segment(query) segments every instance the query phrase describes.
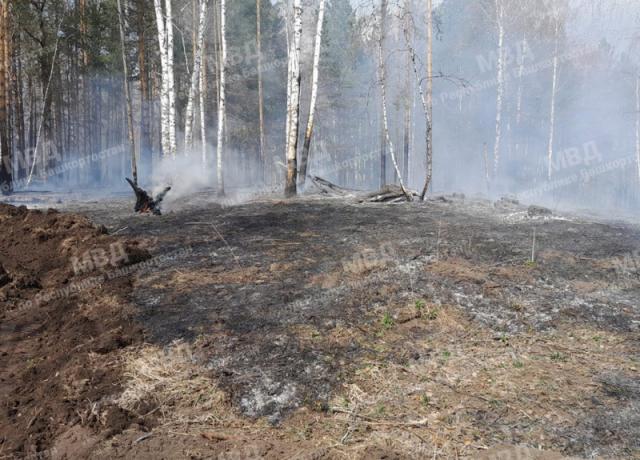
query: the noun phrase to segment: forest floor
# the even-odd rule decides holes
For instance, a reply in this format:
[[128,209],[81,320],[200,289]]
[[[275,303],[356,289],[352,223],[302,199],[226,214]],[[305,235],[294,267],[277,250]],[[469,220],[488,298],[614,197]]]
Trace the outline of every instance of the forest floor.
[[507,199],[495,202],[452,196],[434,198],[425,203],[373,204],[349,198],[258,199],[235,205],[214,204],[209,194],[192,195],[161,217],[132,214],[132,196],[92,202],[52,203],[74,214],[26,211],[6,206],[0,208],[0,397],[0,458],[363,458],[479,458],[483,459],[640,458],[640,225],[603,221],[571,215],[529,215],[527,208]]

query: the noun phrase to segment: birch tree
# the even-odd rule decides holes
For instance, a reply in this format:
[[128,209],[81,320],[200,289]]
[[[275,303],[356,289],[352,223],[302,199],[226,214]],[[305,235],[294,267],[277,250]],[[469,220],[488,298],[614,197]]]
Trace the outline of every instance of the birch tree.
[[198,25],[197,40],[195,44],[194,59],[194,63],[192,72],[187,104],[185,115],[185,146],[190,150],[193,146],[193,129],[194,111],[195,97],[197,89],[200,84],[200,77],[206,21],[207,6],[208,0],[200,0],[200,5]]
[[262,17],[261,11],[262,9],[261,0],[256,0],[256,40],[257,62],[258,92],[259,131],[259,153],[262,170],[262,179],[265,183],[266,175],[266,166],[265,141],[264,118],[264,101],[263,86],[262,63],[262,25],[261,27]]
[[[404,105],[403,109],[404,113],[403,138],[403,179],[408,185],[409,179],[409,166],[412,130],[412,114],[414,97],[412,97],[413,93],[413,86],[411,62],[411,53],[408,52],[405,72]],[[413,33],[411,19],[411,0],[405,0],[404,7],[404,29],[407,42],[413,42]]]
[[521,121],[522,115],[523,86],[523,77],[526,54],[524,50],[527,46],[526,34],[523,33],[522,49],[518,57],[518,84],[516,104],[516,125],[519,126]]
[[226,31],[226,0],[220,0],[220,16],[219,20],[220,36],[220,49],[219,76],[218,120],[217,137],[217,191],[219,195],[224,195],[223,163],[224,147],[225,114],[226,106],[226,76],[227,54]]
[[321,52],[322,35],[324,19],[325,5],[325,0],[320,0],[317,23],[315,39],[313,62],[311,88],[311,94],[308,118],[300,166],[300,183],[304,184],[306,179],[309,154],[314,125],[314,117],[317,100],[320,56]]
[[[426,52],[427,67],[426,70],[426,98],[423,99],[423,103],[425,114],[426,131],[425,135],[426,139],[426,167],[425,182],[420,197],[423,202],[427,192],[431,183],[433,171],[433,76],[433,7],[432,0],[427,0],[426,5],[426,32],[427,37]],[[415,55],[413,59],[415,69]]]
[[134,184],[137,185],[138,181],[134,129],[132,102],[129,85],[129,74],[126,54],[125,21],[122,6],[122,0],[117,0],[117,4],[120,36],[122,52],[121,51],[123,68],[124,88],[126,103],[128,139],[130,150],[131,161],[132,179]]
[[176,135],[176,98],[175,85],[174,62],[173,18],[172,13],[172,0],[165,0],[166,12],[166,29],[167,45],[166,49],[167,53],[167,69],[169,109],[169,145],[170,153],[174,158],[177,152]]
[[[285,4],[285,8],[283,16],[285,17],[285,30],[286,46],[288,58],[287,61],[287,76],[286,99],[285,133],[285,154],[289,149],[289,143],[290,137],[289,137],[291,126],[291,112],[290,108],[291,104],[291,84],[292,60],[290,59],[292,38],[290,29],[291,29],[290,23],[293,22],[290,17],[290,13]],[[285,159],[286,161],[286,154]]]
[[169,124],[170,120],[169,113],[169,83],[167,74],[168,68],[167,59],[168,61],[166,29],[166,24],[162,4],[163,0],[154,0],[154,7],[158,34],[159,56],[160,54],[161,68],[160,110],[161,120],[161,146],[163,155],[169,155],[171,150],[169,131]]
[[635,144],[637,166],[638,170],[638,177],[640,180],[640,73],[636,77],[635,93],[636,111],[635,134],[636,140]]
[[[380,154],[380,178],[379,183],[380,189],[386,185],[387,173],[386,156],[387,140],[385,124],[386,123],[385,116],[386,109],[384,106],[385,98],[381,96],[380,103],[380,110],[383,115],[379,120],[380,128]],[[379,27],[380,29],[379,34],[378,47],[379,53],[382,53],[381,47],[383,47],[385,23],[386,23],[387,9],[388,0],[381,0],[380,20]],[[378,69],[378,76],[379,84],[381,83],[383,78],[380,74],[381,71],[380,60],[379,56]]]
[[494,152],[494,175],[497,175],[500,159],[501,140],[502,130],[502,117],[504,90],[505,83],[504,70],[504,40],[505,36],[504,15],[504,9],[503,0],[495,0],[496,15],[498,34],[497,55],[497,83],[496,106],[495,133]]
[[548,166],[548,177],[550,180],[552,173],[553,149],[554,145],[555,123],[556,102],[557,86],[558,65],[559,29],[559,24],[560,20],[557,10],[554,13],[555,24],[554,29],[554,49],[552,73],[552,86],[551,91],[550,114],[549,134],[547,154]]
[[408,201],[412,201],[412,196],[405,187],[400,170],[397,163],[393,143],[390,136],[389,129],[387,105],[386,78],[386,72],[384,56],[384,48],[383,44],[385,35],[385,21],[387,5],[387,0],[382,0],[378,46],[379,83],[380,87],[382,104],[383,126],[385,139],[388,146],[391,159],[403,193],[406,197]]
[[161,119],[162,145],[163,155],[170,155],[175,157],[177,149],[176,142],[176,119],[175,90],[173,38],[172,0],[154,0],[154,7],[158,32],[158,36],[159,52],[161,60]]
[[285,191],[285,196],[294,196],[297,192],[297,154],[299,123],[300,87],[301,76],[300,69],[301,36],[302,32],[302,7],[301,0],[293,0],[293,38],[290,45],[288,59],[289,65],[288,104],[287,110],[289,123],[286,157],[287,163],[287,173]]
[[202,65],[200,70],[199,87],[199,91],[200,125],[201,143],[202,161],[203,165],[207,163],[207,148],[206,125],[206,109],[205,111],[206,103],[206,60],[205,44],[203,40],[202,47]]

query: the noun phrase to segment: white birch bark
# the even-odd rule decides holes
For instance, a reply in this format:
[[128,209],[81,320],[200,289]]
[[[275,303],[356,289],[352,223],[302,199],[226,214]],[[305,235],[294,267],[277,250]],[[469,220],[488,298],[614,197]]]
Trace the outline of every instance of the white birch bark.
[[287,174],[285,190],[285,195],[290,196],[297,194],[296,175],[297,177],[297,155],[299,120],[300,86],[300,58],[302,26],[302,7],[301,0],[293,0],[293,38],[289,53],[290,71],[290,92],[288,112],[290,114],[289,119],[289,132],[286,155],[287,165]]
[[219,0],[214,0],[213,5],[214,9],[213,16],[213,50],[214,57],[212,60],[212,65],[215,78],[215,94],[216,114],[218,111],[218,105],[220,98],[220,83],[219,79],[220,71],[219,72],[221,58],[220,49],[220,20],[219,18],[220,14]]
[[166,12],[166,24],[167,50],[167,73],[168,88],[167,86],[169,104],[168,106],[169,152],[174,158],[177,152],[176,137],[176,102],[175,85],[174,62],[174,48],[173,29],[172,6],[172,0],[165,0]]
[[494,175],[497,175],[500,159],[501,138],[502,128],[502,115],[504,91],[504,39],[505,35],[504,22],[504,10],[502,0],[495,0],[497,18],[498,36],[498,50],[497,73],[497,86],[496,109],[495,135],[494,150]]
[[[291,80],[292,82],[291,74],[292,70],[291,49],[292,38],[290,36],[290,16],[288,11],[285,11],[285,34],[288,57],[287,68],[287,83],[286,96],[287,94],[286,105],[287,109],[285,123],[286,123],[285,132],[285,155],[289,148],[289,139],[291,124],[290,117],[291,119]],[[286,160],[286,154],[285,156],[285,162]]]
[[[427,85],[425,106],[426,122],[426,174],[424,186],[421,194],[420,199],[424,200],[427,192],[432,180],[433,170],[432,172],[433,162],[433,54],[432,50],[433,46],[433,7],[432,0],[427,0],[426,22],[427,34],[427,68],[426,83]],[[415,57],[413,59],[415,68]]]
[[485,186],[487,190],[488,193],[489,190],[489,182],[490,178],[489,167],[489,161],[488,156],[487,145],[485,142],[483,145],[483,158],[484,170]]
[[206,113],[205,109],[206,99],[206,65],[204,61],[206,55],[205,52],[205,45],[203,40],[202,47],[202,54],[203,64],[200,72],[199,85],[199,98],[200,120],[202,159],[202,163],[206,165],[207,159],[207,154],[206,121]]
[[226,97],[225,93],[226,87],[226,69],[227,57],[226,34],[226,0],[220,0],[220,18],[219,22],[221,39],[220,44],[219,85],[218,118],[217,141],[217,190],[219,195],[224,195],[223,165],[224,145],[225,113]]
[[[425,119],[429,120],[430,115],[429,115],[427,98],[426,98],[424,89],[422,87],[422,82],[418,79],[418,88],[420,99],[425,115]],[[413,66],[414,73],[417,78],[419,77],[416,61],[416,56],[415,51],[411,45],[409,45],[409,49],[411,61]]]
[[[379,187],[382,188],[387,184],[387,154],[386,150],[387,146],[386,136],[383,117],[379,116],[379,137],[380,149],[379,153],[380,161],[380,170]],[[383,35],[384,33],[388,7],[388,0],[381,0],[380,8],[379,31],[380,40],[385,41]],[[380,103],[380,115],[384,111],[384,107],[382,105],[383,99],[381,96]],[[382,78],[380,75],[380,67],[378,63],[378,83],[379,85]]]
[[[384,26],[384,22],[382,19],[386,13],[382,10],[381,15],[380,28],[378,44],[379,81],[382,101],[383,129],[386,142],[389,147],[389,152],[396,175],[398,177],[401,189],[408,201],[412,201],[412,196],[405,187],[400,170],[397,163],[393,143],[390,136],[388,122],[386,94],[386,71],[385,67],[383,45],[385,33]],[[383,1],[383,8],[386,8],[386,2]]]
[[310,104],[304,143],[301,159],[300,172],[300,183],[304,184],[306,178],[311,140],[313,132],[315,111],[317,100],[319,73],[319,66],[321,50],[322,36],[325,8],[325,0],[320,0],[315,39],[315,44],[313,61]]
[[[521,51],[519,58],[518,69],[518,85],[516,107],[516,125],[519,126],[521,121],[522,108],[523,90],[523,75],[524,71],[525,55],[524,51]],[[523,34],[523,49],[526,43],[526,36],[527,35]]]
[[636,156],[638,172],[638,177],[640,180],[640,74],[636,78],[636,95],[635,93],[636,99]]
[[[415,103],[415,98],[411,96],[413,92],[412,71],[410,63],[412,57],[408,53],[405,72],[404,105],[403,147],[403,155],[402,166],[403,178],[406,184],[409,184],[409,162],[412,133],[412,123],[413,103]],[[403,25],[407,37],[407,41],[412,41],[413,34],[411,28],[411,19],[410,15],[411,9],[411,0],[405,0],[403,7],[404,18]]]
[[193,146],[193,130],[194,112],[195,96],[200,80],[200,74],[202,58],[202,52],[204,40],[204,35],[206,22],[207,0],[200,0],[200,8],[198,26],[197,41],[195,45],[194,60],[193,70],[191,76],[191,81],[185,115],[185,147],[190,150]]
[[550,179],[552,175],[552,170],[553,152],[555,128],[555,117],[556,101],[557,85],[558,63],[559,27],[559,19],[556,14],[555,35],[555,42],[553,62],[553,70],[552,83],[551,96],[550,119],[549,133],[547,157],[548,157],[548,178]]
[[262,50],[261,5],[261,0],[256,0],[256,36],[257,58],[258,90],[259,127],[260,156],[260,160],[262,171],[262,179],[263,183],[266,182],[266,170],[267,164],[266,160],[265,143],[264,116],[264,103],[263,86],[262,63]]
[[165,19],[162,6],[162,0],[154,0],[155,15],[158,32],[158,40],[161,65],[160,113],[161,115],[161,144],[163,156],[168,155],[170,151],[169,130],[169,103],[168,80],[166,75],[167,67],[167,45],[166,38]]

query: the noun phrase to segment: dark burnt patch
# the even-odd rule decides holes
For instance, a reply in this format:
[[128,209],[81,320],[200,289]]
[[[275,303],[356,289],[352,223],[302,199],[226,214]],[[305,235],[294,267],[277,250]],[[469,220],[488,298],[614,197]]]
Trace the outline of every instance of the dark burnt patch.
[[[200,359],[230,393],[237,408],[249,416],[266,416],[277,422],[288,411],[310,401],[325,401],[341,383],[336,374],[348,375],[356,361],[372,352],[367,345],[355,341],[340,346],[323,340],[302,341],[298,330],[311,327],[318,338],[332,335],[338,327],[374,334],[384,310],[422,298],[435,305],[455,305],[468,317],[500,334],[553,329],[564,323],[591,325],[611,331],[638,331],[640,316],[635,300],[640,297],[638,280],[615,264],[635,249],[640,236],[637,226],[625,224],[610,224],[538,213],[532,216],[520,204],[494,207],[483,201],[449,199],[421,204],[359,204],[342,200],[323,201],[311,199],[289,202],[257,202],[233,207],[195,206],[155,219],[112,215],[104,223],[112,228],[128,227],[123,234],[155,237],[154,258],[174,254],[138,277],[133,295],[140,308],[139,319],[149,328],[151,340],[163,345],[179,339],[211,344],[201,349]],[[530,262],[533,231],[536,235],[535,262]],[[406,357],[404,352],[396,351],[388,355]],[[421,340],[420,330],[412,340]]]

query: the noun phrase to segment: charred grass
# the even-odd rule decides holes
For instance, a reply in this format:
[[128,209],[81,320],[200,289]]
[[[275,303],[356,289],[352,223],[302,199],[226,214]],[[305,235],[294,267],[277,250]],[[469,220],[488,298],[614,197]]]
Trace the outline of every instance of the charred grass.
[[[457,198],[410,205],[371,205],[339,200],[303,199],[287,203],[263,201],[232,207],[189,207],[158,219],[130,216],[121,209],[85,211],[123,237],[147,240],[152,257],[189,247],[180,257],[168,258],[155,269],[135,274],[129,298],[137,310],[136,323],[144,325],[146,344],[135,343],[118,353],[119,390],[110,402],[139,422],[96,444],[90,456],[102,458],[202,458],[556,458],[567,457],[640,458],[640,437],[638,380],[639,282],[633,270],[620,270],[620,261],[637,247],[640,233],[634,225],[591,222],[576,217],[531,219],[515,205],[496,208],[485,202]],[[530,258],[533,228],[537,235],[535,259]]]

